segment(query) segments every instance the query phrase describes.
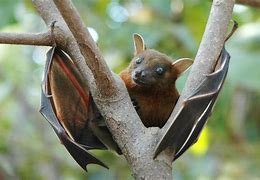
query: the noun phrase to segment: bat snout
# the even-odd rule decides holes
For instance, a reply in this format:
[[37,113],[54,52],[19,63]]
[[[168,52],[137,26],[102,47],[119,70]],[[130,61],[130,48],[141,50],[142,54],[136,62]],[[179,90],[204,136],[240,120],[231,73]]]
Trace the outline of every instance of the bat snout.
[[137,70],[133,72],[132,78],[135,79],[143,79],[144,80],[145,79],[147,75],[146,74],[143,70]]
[[137,84],[141,85],[145,85],[146,83],[145,84],[147,75],[143,70],[135,70],[137,71],[133,71],[132,76],[133,81]]

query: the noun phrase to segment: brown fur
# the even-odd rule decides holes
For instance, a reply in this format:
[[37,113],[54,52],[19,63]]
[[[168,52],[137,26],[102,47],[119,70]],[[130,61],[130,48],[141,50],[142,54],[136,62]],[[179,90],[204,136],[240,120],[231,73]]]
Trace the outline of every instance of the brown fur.
[[[161,127],[165,124],[169,117],[179,97],[179,94],[175,86],[175,82],[178,77],[180,72],[172,65],[170,58],[163,54],[157,51],[153,50],[145,50],[134,58],[128,67],[120,73],[120,76],[125,83],[128,90],[130,96],[136,106],[137,112],[141,119],[143,123],[146,127]],[[147,79],[148,84],[140,84],[136,83],[133,79],[133,74],[138,68],[147,73]],[[164,74],[160,76],[156,75],[154,71],[155,67],[159,64],[163,66],[166,70]],[[144,57],[143,63],[136,67],[135,60],[139,57]],[[152,81],[149,80],[152,79]]]
[[123,70],[120,74],[121,79],[124,81],[127,89],[139,116],[146,127],[161,127],[165,124],[169,117],[179,97],[179,94],[175,86],[176,79],[193,63],[190,59],[181,59],[172,63],[171,58],[164,54],[152,49],[146,49],[143,38],[139,34],[134,34],[135,56],[127,68]]
[[[132,73],[134,70],[133,65],[134,67],[134,59],[127,68],[120,73],[120,76],[125,83],[131,98],[137,105],[137,112],[141,119],[143,123],[146,127],[156,126],[157,127],[162,127],[165,123],[169,117],[175,105],[178,98],[179,98],[179,94],[175,86],[175,82],[177,78],[177,74],[172,67],[171,62],[169,61],[167,56],[160,53],[154,50],[147,50],[144,52],[146,62],[144,65],[149,71],[153,71],[154,66],[159,63],[163,63],[169,69],[162,79],[163,82],[159,83],[159,82],[149,86],[145,86],[139,85],[134,82],[132,78]],[[153,58],[157,59],[154,61],[149,61]]]
[[120,76],[125,83],[127,89],[139,116],[146,127],[161,127],[165,124],[169,117],[179,97],[179,94],[175,86],[176,79],[192,64],[191,60],[186,58],[178,60],[173,63],[172,62],[170,57],[155,50],[150,49],[146,49],[144,41],[141,35],[135,33],[133,37],[135,48],[135,55],[129,66],[120,73]]

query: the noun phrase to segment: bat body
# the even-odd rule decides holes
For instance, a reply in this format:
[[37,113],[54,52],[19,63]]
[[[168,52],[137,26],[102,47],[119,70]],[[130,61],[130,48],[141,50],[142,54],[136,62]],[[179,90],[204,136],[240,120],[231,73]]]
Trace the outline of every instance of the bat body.
[[[121,151],[113,139],[103,119],[92,98],[86,83],[79,72],[71,59],[62,51],[57,47],[52,47],[47,54],[47,58],[41,96],[41,106],[40,111],[50,124],[59,138],[61,142],[79,165],[87,171],[87,164],[97,164],[107,168],[105,164],[89,153],[89,150],[96,149],[112,149],[121,155]],[[135,33],[134,37],[135,51],[135,55],[129,66],[120,73],[120,76],[124,82],[138,114],[143,123],[147,127],[163,127],[170,115],[179,97],[179,94],[175,86],[175,82],[180,75],[189,68],[192,63],[190,59],[186,58],[180,59],[174,62],[167,56],[155,50],[150,49],[146,49],[143,38],[139,35]],[[212,73],[205,76],[205,80],[201,84],[190,97],[186,99],[169,128],[157,145],[154,157],[169,146],[175,149],[175,160],[184,152],[196,141],[212,109],[226,76],[230,57],[224,48],[218,61],[222,65]]]
[[129,66],[120,73],[120,76],[124,82],[126,86],[130,96],[143,123],[147,127],[162,127],[168,119],[179,97],[179,94],[175,86],[175,83],[177,79],[182,73],[188,69],[193,62],[190,58],[183,58],[172,62],[172,59],[164,54],[152,49],[147,49],[144,42],[143,38],[138,34],[134,34],[135,55]]
[[[85,169],[87,165],[92,163],[107,167],[106,165],[90,154],[88,150],[95,149],[110,149],[114,150],[120,155],[121,151],[113,139],[107,127],[92,98],[86,83],[83,79],[76,67],[68,56],[57,47],[53,47],[47,54],[47,58],[43,83],[42,88],[41,107],[40,111],[51,125],[65,147],[82,168]],[[193,62],[189,59],[182,59],[172,63],[169,57],[154,50],[146,50],[143,39],[139,34],[134,34],[135,50],[135,56],[130,65],[126,69],[121,72],[120,76],[125,83],[129,93],[136,106],[136,109],[143,122],[147,127],[154,126],[162,127],[168,118],[179,96],[179,94],[175,87],[175,82],[179,75],[187,69]],[[141,58],[143,62],[136,63],[136,60]],[[153,111],[156,107],[157,111]],[[143,73],[146,73],[144,78]]]

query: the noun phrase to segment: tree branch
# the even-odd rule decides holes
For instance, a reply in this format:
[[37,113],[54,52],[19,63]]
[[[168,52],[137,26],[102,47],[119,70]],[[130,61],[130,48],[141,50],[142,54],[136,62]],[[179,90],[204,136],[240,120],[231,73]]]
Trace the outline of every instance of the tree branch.
[[[48,26],[54,21],[56,21],[54,33],[56,42],[58,46],[64,48],[67,53],[71,56],[86,81],[87,81],[95,102],[106,121],[106,123],[116,141],[123,152],[124,155],[128,161],[132,169],[133,175],[138,179],[144,178],[147,179],[172,179],[171,158],[166,154],[160,155],[161,159],[153,160],[153,151],[158,139],[157,136],[158,128],[152,128],[146,129],[143,125],[134,108],[128,95],[126,88],[118,76],[114,76],[116,85],[115,88],[116,93],[113,98],[108,98],[105,96],[98,97],[97,90],[100,92],[101,85],[96,86],[98,80],[94,80],[92,73],[86,65],[84,57],[83,57],[75,39],[72,35],[68,27],[62,18],[52,0],[33,0],[34,5]],[[98,73],[99,67],[99,63],[94,63],[90,65],[94,69],[94,73]],[[101,56],[94,57],[95,61]],[[67,4],[63,0],[61,4]],[[103,81],[105,80],[99,77],[99,80]],[[83,36],[88,35],[89,34],[83,34]],[[93,47],[88,44],[86,46]],[[83,43],[90,43],[89,41]],[[69,24],[67,25],[71,26],[73,25]],[[93,56],[89,57],[93,59]]]
[[[162,179],[160,178],[172,179],[171,166],[171,159],[168,154],[160,155],[161,159],[153,160],[153,148],[157,141],[156,135],[158,130],[158,128],[145,129],[132,105],[129,96],[123,97],[122,93],[127,95],[125,87],[122,87],[122,81],[113,82],[113,77],[104,60],[90,35],[84,26],[77,12],[72,3],[68,0],[64,1],[58,0],[53,0],[58,8],[72,33],[77,41],[82,53],[86,60],[96,80],[97,87],[102,94],[103,90],[103,98],[94,99],[106,121],[109,128],[123,152],[131,167],[134,175],[138,179],[144,178],[147,179]],[[107,96],[113,94],[113,98],[109,100]],[[109,83],[104,86],[103,83]],[[111,91],[108,93],[104,91]],[[155,176],[154,170],[156,174]]]
[[105,61],[89,32],[85,27],[77,11],[70,0],[54,0],[55,4],[69,28],[77,42],[80,49],[81,53],[87,61],[86,62],[88,66],[91,70],[96,80],[97,87],[100,93],[105,97],[111,97],[111,95],[117,95],[118,91],[116,91],[116,84],[114,78]]
[[184,100],[189,97],[204,79],[206,74],[211,73],[221,51],[223,47],[226,34],[228,26],[230,22],[233,8],[234,4],[234,0],[214,0],[212,5],[211,10],[206,27],[202,40],[193,64],[189,75],[184,88],[180,97],[170,118],[162,129],[161,131],[162,135],[165,134],[173,123],[175,115],[179,110]]
[[260,8],[260,0],[236,0],[236,3],[250,6],[258,8]]
[[0,44],[15,44],[30,45],[47,46],[51,46],[52,44],[51,34],[50,31],[46,31],[48,32],[34,33],[0,33]]
[[46,25],[50,27],[53,22],[57,22],[55,24],[53,33],[54,37],[53,37],[58,47],[64,49],[71,57],[75,62],[76,65],[81,73],[84,77],[86,79],[88,79],[87,83],[89,87],[91,87],[95,88],[95,84],[90,70],[86,65],[84,57],[82,56],[75,40],[70,31],[59,12],[58,11],[54,3],[50,0],[32,0],[32,2],[36,8],[39,14],[42,18],[45,21]]

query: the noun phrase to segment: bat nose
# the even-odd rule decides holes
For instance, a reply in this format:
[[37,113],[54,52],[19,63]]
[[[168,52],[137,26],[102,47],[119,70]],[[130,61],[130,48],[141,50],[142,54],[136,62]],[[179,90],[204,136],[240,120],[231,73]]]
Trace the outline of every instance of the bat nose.
[[139,71],[135,71],[134,76],[135,79],[141,79],[145,78],[146,75],[144,71],[140,70]]

